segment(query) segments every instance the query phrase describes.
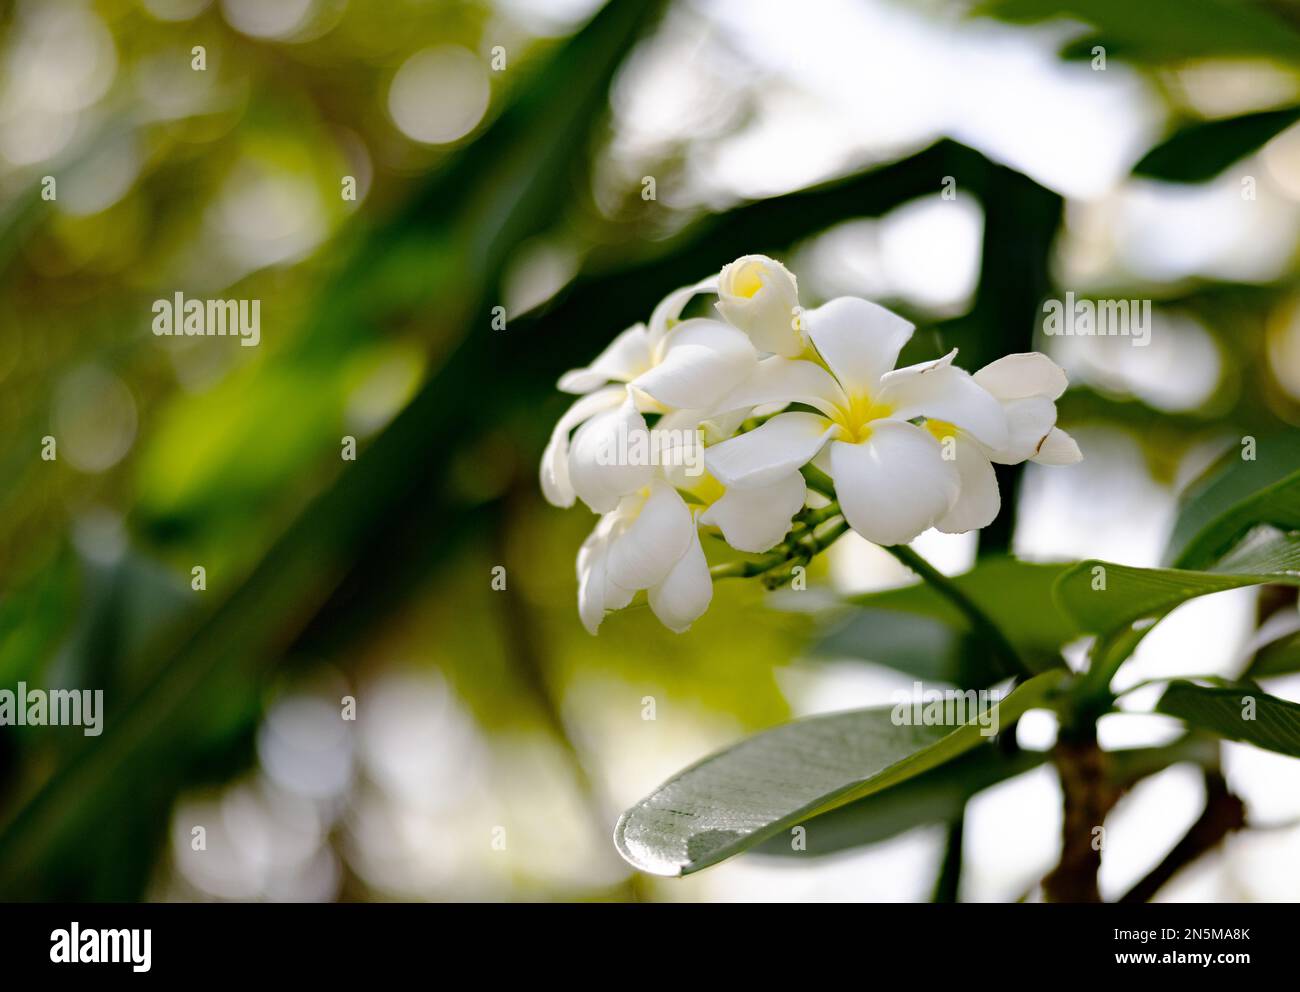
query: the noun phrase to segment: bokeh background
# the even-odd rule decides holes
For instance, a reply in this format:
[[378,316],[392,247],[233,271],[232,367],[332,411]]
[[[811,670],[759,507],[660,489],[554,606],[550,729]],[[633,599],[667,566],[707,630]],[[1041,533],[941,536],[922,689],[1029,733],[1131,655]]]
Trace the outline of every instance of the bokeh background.
[[[1006,473],[1002,518],[981,536],[923,536],[915,546],[950,573],[1007,549],[1034,561],[1093,557],[1157,565],[1182,487],[1228,446],[1297,427],[1300,418],[1300,12],[1290,2],[1002,0],[980,6],[937,0],[674,1],[384,0],[56,0],[0,4],[0,684],[104,689],[105,734],[88,740],[76,729],[0,727],[0,894],[7,898],[215,900],[911,900],[931,897],[949,828],[928,822],[827,859],[747,856],[679,882],[634,876],[609,840],[616,814],[679,768],[744,734],[798,715],[884,702],[912,678],[873,662],[870,644],[823,640],[842,618],[841,595],[910,582],[900,565],[850,534],[816,567],[807,593],[767,594],[753,584],[719,583],[712,608],[687,636],[667,633],[643,607],[612,616],[595,639],[577,621],[572,560],[593,516],[545,506],[536,488],[536,457],[565,401],[553,384],[669,292],[748,252],[774,253],[797,271],[805,305],[850,292],[885,302],[919,323],[908,361],[960,346],[966,368],[1030,347],[1048,351],[1072,376],[1060,417],[1086,453],[1081,466]],[[1226,743],[1224,770],[1256,825],[1175,878],[1162,899],[1300,900],[1300,763]],[[979,793],[966,808],[961,898],[1028,899],[1059,853],[1060,791],[1047,764]],[[1238,673],[1253,636],[1257,593],[1244,589],[1189,603],[1146,639],[1122,678]],[[1201,776],[1178,764],[1143,781],[1109,818],[1102,893],[1121,894],[1163,856],[1200,811]],[[1152,340],[1042,337],[1040,302],[1065,293],[1155,300]],[[153,336],[151,303],[175,294],[261,300],[261,343]],[[1175,720],[1133,713],[1102,719],[1104,747],[1153,746],[1180,734]],[[1053,720],[1039,712],[1018,727],[1026,749],[1050,747]],[[1193,125],[1280,110],[1232,133]],[[1192,127],[1184,142],[1144,160],[1168,135]],[[58,461],[39,458],[44,436],[57,437]],[[343,437],[357,439],[357,461],[340,458]],[[1297,699],[1294,677],[1269,689]]]

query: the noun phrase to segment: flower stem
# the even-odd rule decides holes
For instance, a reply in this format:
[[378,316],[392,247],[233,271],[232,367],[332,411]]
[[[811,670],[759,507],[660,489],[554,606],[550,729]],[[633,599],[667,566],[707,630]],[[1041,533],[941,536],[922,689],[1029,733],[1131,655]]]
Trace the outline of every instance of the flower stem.
[[994,648],[1007,675],[1033,675],[1000,629],[975,602],[950,579],[907,545],[890,545],[881,547],[918,575],[956,607],[969,622],[973,630],[983,636]]

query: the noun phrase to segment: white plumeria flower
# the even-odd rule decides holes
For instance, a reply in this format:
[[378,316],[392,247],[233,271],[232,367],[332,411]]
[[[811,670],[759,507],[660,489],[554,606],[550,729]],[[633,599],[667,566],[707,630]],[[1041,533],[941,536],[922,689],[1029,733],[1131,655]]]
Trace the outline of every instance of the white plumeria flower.
[[596,513],[612,512],[621,497],[639,490],[651,483],[652,465],[612,463],[603,455],[616,448],[618,440],[648,430],[643,415],[682,408],[707,409],[752,372],[758,356],[745,333],[720,321],[708,319],[678,320],[683,307],[694,294],[716,290],[715,279],[674,291],[657,306],[648,325],[637,324],[621,333],[590,366],[565,373],[558,385],[563,391],[584,394],[557,423],[540,463],[540,480],[544,495],[554,506],[569,507],[579,497]]
[[725,266],[718,279],[719,302],[715,305],[726,320],[747,333],[758,350],[791,358],[800,356],[807,345],[797,324],[798,295],[796,278],[780,262],[762,255],[747,255]]
[[675,632],[684,632],[707,608],[712,598],[712,578],[699,539],[694,514],[672,485],[662,479],[654,479],[645,488],[621,498],[614,510],[603,515],[577,555],[579,615],[587,630],[595,635],[606,612],[627,606],[637,591],[647,590],[649,607],[663,624]]
[[761,361],[750,378],[721,401],[720,409],[752,408],[777,403],[800,403],[819,412],[781,412],[754,430],[709,448],[705,461],[711,473],[729,489],[753,489],[771,485],[815,459],[834,479],[838,501],[849,525],[866,539],[883,545],[908,543],[946,515],[958,501],[960,474],[930,432],[908,421],[924,417],[956,424],[995,451],[1008,443],[1007,418],[999,402],[967,373],[951,364],[956,351],[938,360],[893,371],[901,349],[911,336],[913,325],[879,305],[844,296],[802,315],[802,326],[815,351],[814,360],[773,357]]
[[1075,441],[1056,425],[1056,401],[1069,384],[1065,372],[1045,355],[1036,352],[1009,355],[990,364],[975,373],[972,379],[998,400],[1007,418],[1008,430],[1005,444],[993,448],[956,425],[939,420],[928,420],[925,426],[942,444],[951,444],[960,481],[960,495],[954,507],[934,525],[942,532],[959,533],[988,526],[1000,510],[1000,495],[992,463],[1012,465],[1028,460],[1053,465],[1073,464],[1083,458]]

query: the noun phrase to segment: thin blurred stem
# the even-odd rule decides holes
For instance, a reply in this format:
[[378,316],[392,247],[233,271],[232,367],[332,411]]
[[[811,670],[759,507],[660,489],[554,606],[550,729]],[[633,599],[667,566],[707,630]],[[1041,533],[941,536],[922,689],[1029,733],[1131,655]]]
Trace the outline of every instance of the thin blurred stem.
[[948,824],[944,856],[940,867],[931,901],[935,903],[954,903],[958,902],[963,850],[964,818],[964,806],[962,812]]
[[1008,675],[1033,675],[998,626],[954,582],[907,545],[881,546],[902,563],[917,574],[954,605],[966,618],[975,632],[984,637],[996,651]]

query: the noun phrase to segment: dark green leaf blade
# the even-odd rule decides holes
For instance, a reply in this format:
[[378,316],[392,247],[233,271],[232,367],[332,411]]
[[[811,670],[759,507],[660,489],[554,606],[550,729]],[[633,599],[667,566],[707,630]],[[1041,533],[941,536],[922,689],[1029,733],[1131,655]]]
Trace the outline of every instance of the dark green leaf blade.
[[1228,739],[1249,743],[1264,749],[1300,758],[1300,705],[1275,697],[1250,684],[1207,687],[1184,681],[1177,681],[1170,684],[1157,706],[1158,712],[1177,717],[1196,727],[1212,731]]
[[1300,119],[1300,106],[1291,106],[1226,119],[1198,122],[1182,129],[1148,151],[1132,170],[1135,175],[1177,183],[1198,183],[1211,180],[1233,164],[1251,154]]
[[1300,528],[1300,431],[1256,439],[1249,459],[1242,457],[1243,450],[1234,445],[1217,463],[1186,491],[1164,560],[1175,567],[1194,569],[1208,567],[1248,530],[1258,524],[1269,524],[1284,530]]
[[[686,769],[622,815],[615,830],[615,846],[627,861],[645,872],[672,876],[688,874],[722,861],[799,822],[911,778],[951,760],[988,740],[976,721],[957,727],[895,725],[889,706],[819,716],[786,724],[753,736]],[[998,724],[1005,726],[1032,707],[1042,705],[1063,674],[1055,670],[1031,678],[998,704]]]

